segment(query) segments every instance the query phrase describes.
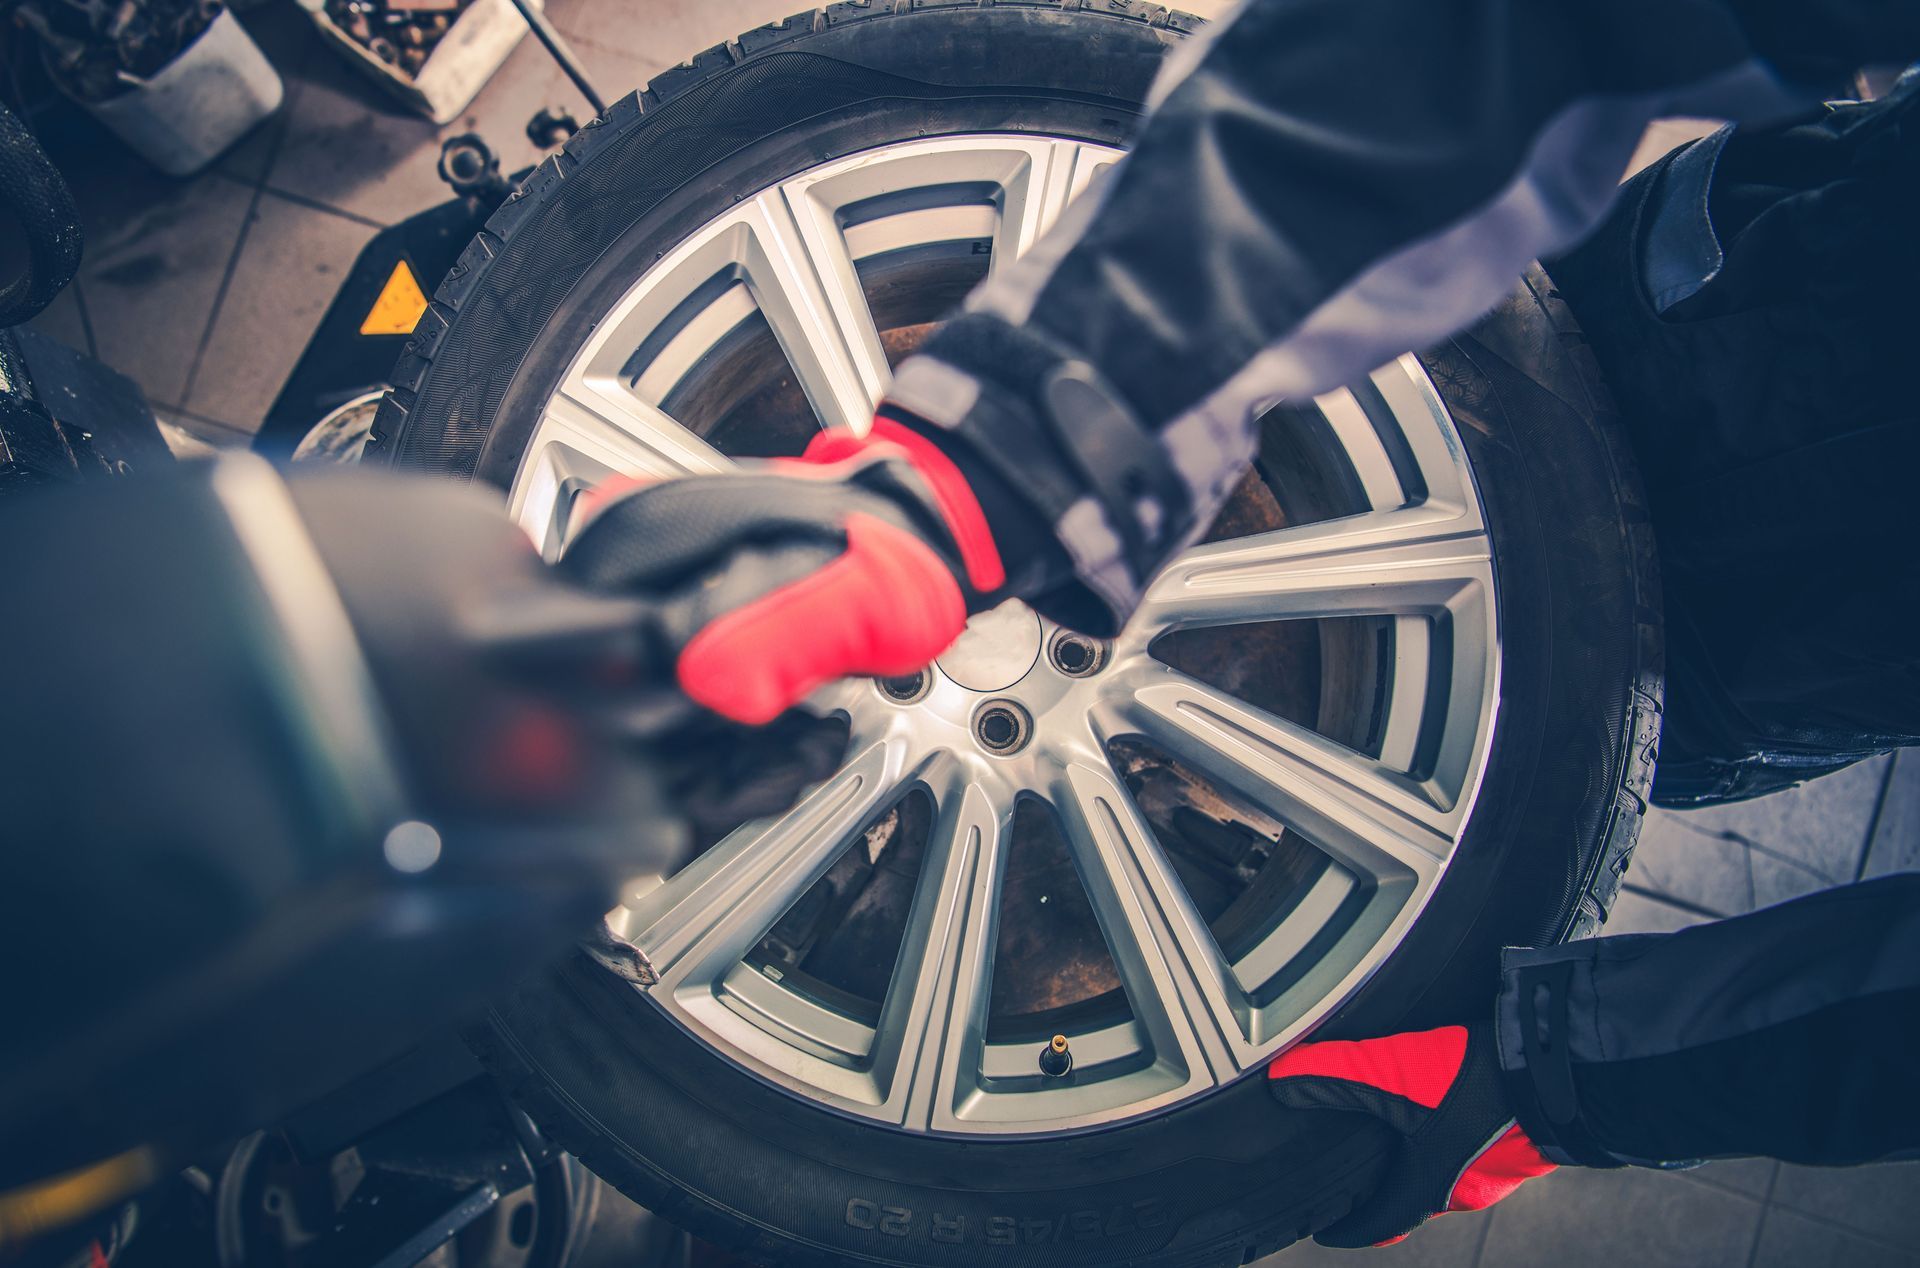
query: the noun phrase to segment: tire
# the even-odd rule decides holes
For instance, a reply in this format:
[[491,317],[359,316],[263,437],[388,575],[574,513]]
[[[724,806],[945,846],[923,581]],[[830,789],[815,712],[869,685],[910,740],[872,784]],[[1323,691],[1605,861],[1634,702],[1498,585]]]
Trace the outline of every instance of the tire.
[[0,329],[24,323],[42,311],[72,278],[79,264],[82,242],[76,211],[68,187],[31,134],[4,105],[0,105],[0,230],[17,243],[0,255]]
[[[713,1054],[654,1008],[635,1007],[631,988],[583,957],[532,978],[498,1003],[473,1039],[485,1060],[544,1129],[627,1194],[701,1236],[776,1264],[1239,1264],[1284,1246],[1343,1214],[1375,1181],[1391,1141],[1371,1120],[1280,1112],[1255,1077],[1116,1127],[1042,1140],[919,1136],[834,1114],[758,1080]],[[945,132],[1040,131],[1115,145],[1125,141],[1159,57],[1197,21],[1125,0],[1100,4],[902,2],[836,5],[706,51],[615,105],[536,171],[460,258],[401,359],[375,426],[368,458],[507,487],[543,400],[599,314],[641,270],[730,201],[811,165],[886,142]],[[1591,933],[1604,921],[1646,809],[1661,711],[1659,583],[1645,502],[1590,351],[1550,283],[1537,269],[1478,327],[1421,358],[1460,431],[1484,504],[1493,550],[1502,651],[1499,715],[1478,801],[1448,871],[1403,944],[1319,1037],[1356,1037],[1483,1016],[1494,989],[1498,950]]]

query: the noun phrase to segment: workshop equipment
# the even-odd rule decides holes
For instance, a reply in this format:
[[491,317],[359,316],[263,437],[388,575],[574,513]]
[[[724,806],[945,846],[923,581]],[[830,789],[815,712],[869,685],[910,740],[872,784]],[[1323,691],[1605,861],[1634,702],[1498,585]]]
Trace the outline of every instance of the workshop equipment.
[[219,0],[25,0],[15,10],[16,22],[38,34],[47,72],[61,92],[85,108],[150,163],[171,176],[186,176],[204,167],[278,107],[283,97],[283,84],[257,46]]
[[468,105],[525,35],[529,27],[511,0],[297,0],[308,11],[321,34],[363,72],[412,109],[438,123],[448,123]]
[[166,469],[174,461],[151,408],[137,385],[125,375],[25,325],[0,331],[0,496],[24,486],[83,482]]
[[[496,196],[483,199],[458,198],[432,207],[375,234],[353,264],[253,439],[254,449],[277,460],[288,460],[319,423],[359,400],[384,394],[388,378],[415,324],[427,308],[426,294],[451,268],[507,192],[503,176]],[[463,147],[460,151],[483,165],[491,157]]]
[[242,1138],[219,1171],[210,1239],[178,1238],[169,1246],[140,1239],[147,1263],[208,1263],[210,1268],[409,1268],[416,1263],[465,1268],[686,1268],[686,1234],[621,1195],[543,1138],[519,1110],[514,1109],[452,1034],[444,1034],[301,1110],[278,1128]]

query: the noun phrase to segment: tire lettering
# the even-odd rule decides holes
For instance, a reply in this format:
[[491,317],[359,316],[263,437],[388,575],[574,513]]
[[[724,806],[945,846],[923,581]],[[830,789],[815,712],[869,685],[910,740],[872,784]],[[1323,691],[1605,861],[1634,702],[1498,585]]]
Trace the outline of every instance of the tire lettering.
[[849,1226],[865,1231],[875,1231],[891,1237],[907,1237],[911,1230],[912,1212],[909,1208],[880,1205],[869,1200],[854,1198],[847,1203],[845,1218]]
[[[997,1246],[1065,1244],[1120,1237],[1165,1226],[1169,1218],[1164,1201],[1150,1198],[1102,1209],[1083,1209],[1063,1212],[1052,1218],[1000,1215],[985,1217],[975,1224],[974,1240]],[[911,1208],[884,1205],[868,1199],[854,1198],[846,1202],[845,1223],[853,1228],[898,1239],[914,1236],[914,1216]],[[932,1213],[921,1234],[932,1241],[950,1245],[965,1244],[968,1239],[968,1216]]]

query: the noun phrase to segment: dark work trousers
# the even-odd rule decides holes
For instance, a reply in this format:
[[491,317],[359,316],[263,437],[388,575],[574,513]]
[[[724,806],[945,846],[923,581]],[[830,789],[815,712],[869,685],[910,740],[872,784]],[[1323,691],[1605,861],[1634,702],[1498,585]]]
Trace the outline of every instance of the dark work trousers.
[[1850,1164],[1920,1152],[1920,874],[1901,874],[1819,893],[1749,914],[1672,933],[1589,939],[1550,948],[1506,952],[1498,1014],[1500,1054],[1521,1126],[1555,1160],[1605,1166],[1760,1154],[1808,1164]]
[[[1915,740],[1920,731],[1920,595],[1916,594],[1920,459],[1920,78],[1911,76],[1884,102],[1837,107],[1808,123],[1727,139],[1706,188],[1720,267],[1657,310],[1644,287],[1651,226],[1688,170],[1681,150],[1634,179],[1597,237],[1549,269],[1583,323],[1631,428],[1652,503],[1663,562],[1669,651],[1667,709],[1655,800],[1694,806],[1757,795]],[[1522,1126],[1556,1160],[1607,1166],[1761,1154],[1803,1163],[1848,1164],[1920,1153],[1920,873],[1844,887],[1676,934],[1602,938],[1506,954],[1498,1008],[1500,1055]]]
[[1548,269],[1587,332],[1630,430],[1651,501],[1666,585],[1667,705],[1653,799],[1664,805],[1699,805],[1759,795],[1920,739],[1920,428],[1920,75],[1910,74],[1886,100],[1837,106],[1799,126],[1732,134],[1713,169],[1709,209],[1724,260],[1716,275],[1688,299],[1657,313],[1642,284],[1649,232],[1682,149],[1632,179],[1598,234]]

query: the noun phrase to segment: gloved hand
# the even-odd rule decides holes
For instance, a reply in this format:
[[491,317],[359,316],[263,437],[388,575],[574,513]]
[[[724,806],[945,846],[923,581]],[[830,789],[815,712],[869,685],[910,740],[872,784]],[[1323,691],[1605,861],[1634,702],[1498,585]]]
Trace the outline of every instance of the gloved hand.
[[866,437],[822,432],[800,458],[744,463],[740,473],[602,486],[583,509],[584,525],[558,565],[564,575],[601,591],[645,594],[658,610],[656,629],[687,697],[726,718],[757,724],[771,720],[826,682],[850,675],[902,675],[925,667],[958,637],[968,616],[1005,582],[1004,569],[980,506],[958,468],[927,439],[883,416]]
[[1377,1189],[1351,1213],[1315,1234],[1315,1240],[1328,1247],[1357,1248],[1397,1241],[1436,1214],[1484,1208],[1506,1197],[1524,1181],[1553,1170],[1516,1122],[1502,1083],[1490,1026],[1479,1024],[1400,1034],[1374,1040],[1304,1043],[1282,1054],[1269,1065],[1269,1087],[1277,1102],[1290,1108],[1352,1111],[1379,1118],[1403,1137]]

